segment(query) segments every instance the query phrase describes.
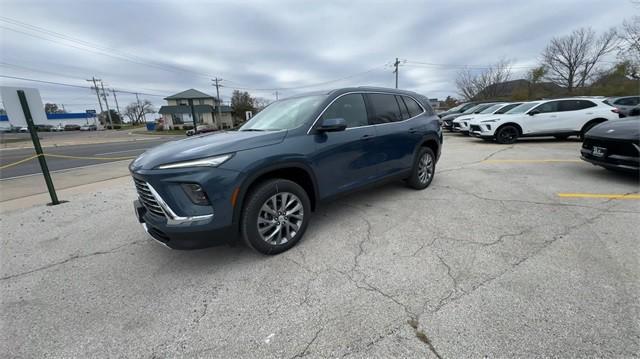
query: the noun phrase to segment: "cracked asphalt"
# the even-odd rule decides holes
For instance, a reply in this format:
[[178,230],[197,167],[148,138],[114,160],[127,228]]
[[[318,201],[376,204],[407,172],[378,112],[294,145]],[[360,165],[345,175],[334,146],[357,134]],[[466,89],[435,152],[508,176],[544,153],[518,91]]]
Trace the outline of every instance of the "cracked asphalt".
[[[382,357],[454,358],[473,357],[637,357],[640,352],[640,200],[559,198],[556,193],[637,193],[640,189],[638,178],[619,175],[578,161],[579,141],[522,141],[509,147],[449,134],[432,184],[426,191],[413,191],[396,182],[345,197],[321,207],[315,214],[304,239],[290,251],[277,256],[261,256],[240,245],[195,251],[171,251],[149,240],[133,216],[131,201],[136,197],[130,178],[110,180],[101,192],[72,194],[70,202],[56,207],[40,206],[1,215],[2,243],[0,278],[1,308],[0,352],[6,357],[258,357],[262,358],[341,357],[353,358]],[[570,163],[482,162],[489,159],[569,159]]]

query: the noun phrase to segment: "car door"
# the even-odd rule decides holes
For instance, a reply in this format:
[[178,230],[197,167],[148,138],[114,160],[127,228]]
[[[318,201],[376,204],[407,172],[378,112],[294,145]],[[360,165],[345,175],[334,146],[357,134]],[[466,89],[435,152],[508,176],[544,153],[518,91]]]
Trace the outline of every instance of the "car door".
[[316,177],[319,184],[319,190],[322,197],[331,196],[357,187],[366,183],[376,174],[379,160],[376,155],[376,151],[373,141],[376,135],[375,128],[369,125],[365,100],[362,93],[349,93],[341,96],[334,100],[323,112],[318,121],[320,125],[324,119],[343,118],[347,124],[347,129],[343,131],[313,133],[316,150],[313,160],[317,169]]
[[527,113],[531,116],[526,119],[526,126],[523,126],[523,135],[532,135],[539,134],[554,133],[556,130],[559,113],[559,105],[560,101],[549,101],[536,106]]
[[412,167],[414,150],[421,138],[420,128],[408,118],[414,117],[424,111],[411,97],[380,93],[368,93],[367,97],[371,110],[372,108],[370,122],[375,124],[376,134],[375,144],[379,151],[377,156],[380,160],[379,172],[378,177],[382,177],[405,171]]
[[560,106],[561,110],[563,110],[562,123],[562,128],[569,132],[577,132],[581,130],[585,124],[595,117],[598,116],[596,112],[597,105],[593,102],[588,100],[565,100]]

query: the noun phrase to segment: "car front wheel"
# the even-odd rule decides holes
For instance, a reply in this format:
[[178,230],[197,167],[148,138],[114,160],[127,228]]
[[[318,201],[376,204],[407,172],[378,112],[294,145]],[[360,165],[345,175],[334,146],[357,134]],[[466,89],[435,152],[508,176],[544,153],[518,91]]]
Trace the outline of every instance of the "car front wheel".
[[435,163],[436,165],[435,155],[431,149],[427,147],[421,147],[415,159],[412,171],[410,176],[407,180],[407,184],[412,188],[420,190],[429,186],[433,179],[435,172]]
[[496,142],[503,144],[512,144],[516,142],[519,136],[519,130],[515,126],[507,125],[498,129],[495,135]]
[[273,179],[259,184],[249,195],[244,208],[241,226],[242,236],[246,243],[255,250],[264,254],[278,254],[291,248],[301,239],[307,227],[311,211],[310,200],[305,190],[294,182],[284,179]]

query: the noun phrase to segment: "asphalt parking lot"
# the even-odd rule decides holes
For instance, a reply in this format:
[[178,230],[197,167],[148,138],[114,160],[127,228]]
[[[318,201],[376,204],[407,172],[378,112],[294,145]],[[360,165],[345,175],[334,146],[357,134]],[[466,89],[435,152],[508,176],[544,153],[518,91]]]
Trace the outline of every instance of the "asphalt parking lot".
[[433,184],[425,191],[414,191],[397,182],[348,196],[318,209],[303,240],[293,249],[278,256],[262,256],[242,246],[213,248],[199,251],[171,251],[151,241],[136,221],[131,203],[136,197],[130,178],[110,180],[101,191],[75,194],[63,205],[2,213],[0,220],[3,235],[0,273],[1,309],[0,351],[7,357],[413,357],[442,358],[485,357],[633,357],[640,353],[640,245],[640,201],[637,196],[597,198],[599,194],[622,195],[640,192],[638,178],[613,173],[578,160],[579,141],[529,140],[506,146],[448,134]]

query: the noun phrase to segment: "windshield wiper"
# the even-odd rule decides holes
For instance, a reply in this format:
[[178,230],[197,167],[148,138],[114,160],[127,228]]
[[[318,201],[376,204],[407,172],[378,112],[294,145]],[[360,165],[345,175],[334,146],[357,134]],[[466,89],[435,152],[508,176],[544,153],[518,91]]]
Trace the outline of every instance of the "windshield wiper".
[[267,131],[264,129],[251,128],[247,129],[243,129],[239,131]]

